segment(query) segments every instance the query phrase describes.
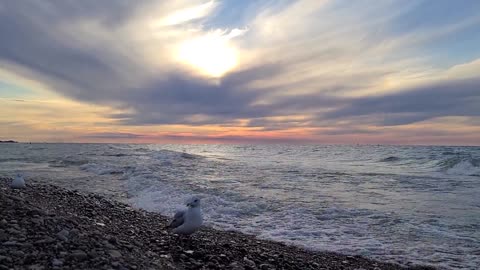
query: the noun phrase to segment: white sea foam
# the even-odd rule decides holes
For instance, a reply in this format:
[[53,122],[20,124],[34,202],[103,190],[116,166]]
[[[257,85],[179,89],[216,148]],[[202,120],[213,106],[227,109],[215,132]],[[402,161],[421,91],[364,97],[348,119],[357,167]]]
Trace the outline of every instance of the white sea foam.
[[117,167],[113,165],[109,164],[108,165],[102,164],[91,163],[87,163],[87,164],[82,165],[79,167],[83,170],[94,173],[99,175],[114,174],[123,174],[125,169],[122,167]]
[[480,176],[480,168],[479,166],[475,166],[470,160],[462,160],[446,170],[446,173],[450,175],[463,175]]

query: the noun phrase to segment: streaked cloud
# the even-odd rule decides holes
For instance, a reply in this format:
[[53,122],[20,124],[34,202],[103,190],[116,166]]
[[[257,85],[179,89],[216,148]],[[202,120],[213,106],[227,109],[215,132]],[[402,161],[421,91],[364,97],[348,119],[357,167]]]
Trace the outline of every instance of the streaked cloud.
[[[98,139],[147,140],[158,141],[175,138],[211,141],[285,140],[289,136],[298,136],[294,141],[317,142],[346,142],[353,137],[368,142],[374,139],[385,142],[403,142],[395,133],[404,134],[423,125],[433,125],[439,134],[455,134],[455,137],[442,136],[445,143],[461,143],[477,131],[480,104],[479,81],[480,54],[473,49],[448,51],[448,45],[480,48],[480,16],[471,10],[480,9],[480,4],[473,1],[427,1],[430,5],[417,1],[382,1],[373,6],[367,1],[271,1],[267,2],[197,1],[87,1],[78,2],[22,1],[4,1],[0,9],[0,80],[9,87],[0,87],[0,97],[9,98],[2,110],[6,113],[24,110],[12,121],[35,130],[51,131],[61,121],[54,121],[49,112],[64,109],[68,111],[63,120],[69,122],[66,138],[73,140]],[[21,106],[12,101],[12,92],[28,89],[14,99],[25,99],[27,104]],[[18,130],[10,125],[7,135],[17,137],[28,128]],[[462,117],[462,134],[454,133],[456,117]],[[39,106],[30,100],[56,100]],[[390,133],[383,132],[393,126],[403,128]],[[183,129],[192,129],[191,133],[185,134]],[[434,136],[423,133],[425,138]]]

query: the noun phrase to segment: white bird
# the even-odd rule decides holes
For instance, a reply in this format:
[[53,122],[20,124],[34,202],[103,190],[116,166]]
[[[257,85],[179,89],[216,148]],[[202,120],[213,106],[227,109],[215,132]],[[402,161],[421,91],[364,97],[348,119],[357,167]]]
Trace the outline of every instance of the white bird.
[[26,187],[25,181],[23,177],[20,173],[17,173],[15,178],[11,183],[10,187],[14,189],[22,189]]
[[203,222],[203,218],[202,213],[200,207],[200,199],[196,197],[191,197],[187,202],[187,209],[183,210],[177,211],[174,216],[168,227],[173,229],[173,232],[177,234],[188,235],[192,234],[200,228]]

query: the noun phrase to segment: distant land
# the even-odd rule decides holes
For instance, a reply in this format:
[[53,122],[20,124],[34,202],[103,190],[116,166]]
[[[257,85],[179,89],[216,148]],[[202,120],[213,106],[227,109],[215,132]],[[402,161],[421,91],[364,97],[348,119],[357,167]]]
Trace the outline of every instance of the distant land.
[[19,143],[17,141],[11,140],[5,140],[7,141],[0,140],[0,143]]

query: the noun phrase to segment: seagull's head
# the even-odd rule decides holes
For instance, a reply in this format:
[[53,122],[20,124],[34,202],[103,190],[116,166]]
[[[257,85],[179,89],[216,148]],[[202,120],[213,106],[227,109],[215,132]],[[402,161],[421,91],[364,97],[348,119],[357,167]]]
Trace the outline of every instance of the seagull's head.
[[193,197],[188,200],[187,201],[187,207],[193,208],[201,206],[200,205],[200,198],[197,197]]

